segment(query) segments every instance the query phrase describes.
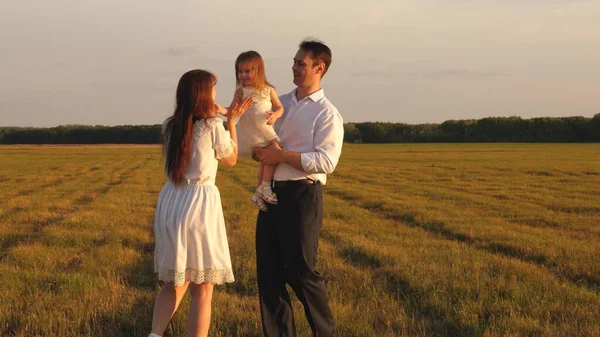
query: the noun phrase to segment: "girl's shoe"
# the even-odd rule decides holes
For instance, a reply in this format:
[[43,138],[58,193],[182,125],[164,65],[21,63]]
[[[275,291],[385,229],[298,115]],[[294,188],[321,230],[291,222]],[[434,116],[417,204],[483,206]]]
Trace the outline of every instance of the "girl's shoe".
[[266,185],[260,185],[256,190],[262,199],[267,202],[271,204],[278,204],[278,202],[277,195],[271,190],[270,186]]
[[268,212],[268,208],[266,203],[265,202],[261,197],[258,192],[257,190],[252,196],[250,199],[260,210],[264,212]]

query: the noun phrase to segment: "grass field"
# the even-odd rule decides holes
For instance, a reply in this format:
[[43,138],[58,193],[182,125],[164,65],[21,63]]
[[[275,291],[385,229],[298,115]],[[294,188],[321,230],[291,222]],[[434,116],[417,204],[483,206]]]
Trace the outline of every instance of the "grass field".
[[[395,145],[345,145],[337,171],[329,178],[325,198],[325,221],[321,236],[318,268],[324,275],[340,336],[600,336],[600,146],[596,144],[401,144]],[[152,222],[157,195],[165,180],[159,147],[114,146],[98,147],[0,147],[0,336],[147,336],[150,328],[153,302],[160,286],[152,271],[153,247]],[[253,161],[241,160],[235,168],[221,168],[217,180],[222,195],[236,283],[215,288],[211,336],[261,336],[255,272],[254,231],[256,211],[249,201],[257,167]],[[164,336],[184,336],[187,302],[183,303]],[[294,301],[300,336],[310,336],[299,302]]]

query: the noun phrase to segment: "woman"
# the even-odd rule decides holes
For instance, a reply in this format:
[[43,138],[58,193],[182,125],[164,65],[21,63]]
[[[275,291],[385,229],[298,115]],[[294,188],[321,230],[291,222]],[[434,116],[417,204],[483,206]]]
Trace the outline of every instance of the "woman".
[[234,281],[219,191],[215,184],[218,162],[231,167],[237,162],[237,138],[235,125],[237,120],[251,105],[250,98],[227,109],[227,132],[220,120],[215,117],[217,113],[226,110],[215,103],[215,76],[205,70],[192,70],[182,76],[177,87],[175,112],[163,124],[162,132],[166,174],[168,178],[159,195],[155,216],[155,246],[154,267],[159,279],[166,282],[157,297],[154,309],[151,337],[158,337],[162,335],[187,289],[190,289],[191,299],[188,315],[187,327],[189,336],[207,336],[211,317],[211,303],[214,284],[221,284]]

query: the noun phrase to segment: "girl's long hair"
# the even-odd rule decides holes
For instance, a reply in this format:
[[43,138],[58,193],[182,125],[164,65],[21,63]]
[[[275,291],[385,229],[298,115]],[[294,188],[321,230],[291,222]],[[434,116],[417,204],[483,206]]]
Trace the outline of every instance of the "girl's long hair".
[[242,85],[238,77],[239,66],[243,63],[248,65],[256,71],[254,85],[253,85],[255,89],[261,92],[267,87],[273,87],[272,83],[269,83],[266,77],[264,62],[261,56],[258,52],[254,51],[247,51],[240,54],[237,58],[235,62],[235,68],[236,88],[242,87]]
[[177,87],[176,96],[176,105],[174,113],[167,121],[164,138],[165,162],[166,173],[170,180],[176,184],[183,182],[186,169],[192,153],[193,133],[194,123],[199,120],[204,120],[215,116],[216,112],[214,106],[214,102],[212,94],[214,85],[216,84],[216,77],[209,72],[202,70],[192,70],[185,73],[180,79]]

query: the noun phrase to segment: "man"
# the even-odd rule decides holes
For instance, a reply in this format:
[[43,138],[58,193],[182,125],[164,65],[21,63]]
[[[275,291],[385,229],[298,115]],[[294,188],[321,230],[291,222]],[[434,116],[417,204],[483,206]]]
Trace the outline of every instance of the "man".
[[323,217],[322,200],[323,186],[326,182],[326,175],[333,172],[340,157],[343,141],[343,119],[335,107],[325,96],[320,84],[331,63],[331,50],[319,41],[305,40],[300,45],[292,68],[296,89],[280,98],[284,108],[284,115],[274,124],[281,141],[281,148],[276,144],[270,147],[255,149],[255,158],[266,164],[278,164],[273,180],[273,191],[277,194],[278,205],[269,205],[268,212],[259,211],[256,234],[257,273],[262,323],[265,337],[296,336],[293,313],[285,283],[290,285],[304,306],[305,314],[314,336],[325,337],[333,335],[333,318],[322,277],[316,270],[318,239]]

